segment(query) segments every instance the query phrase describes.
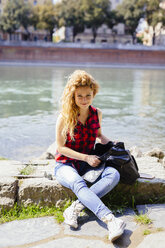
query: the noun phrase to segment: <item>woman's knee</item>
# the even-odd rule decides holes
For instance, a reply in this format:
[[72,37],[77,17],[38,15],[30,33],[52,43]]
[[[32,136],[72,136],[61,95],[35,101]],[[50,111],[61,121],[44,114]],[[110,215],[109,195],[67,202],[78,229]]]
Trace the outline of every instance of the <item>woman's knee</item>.
[[87,186],[84,180],[78,173],[75,169],[69,166],[60,166],[62,167],[58,168],[55,175],[58,182],[62,185],[68,188],[69,188],[77,195],[80,189]]
[[75,182],[79,179],[79,176],[77,172],[74,168],[71,167],[66,165],[63,165],[58,168],[57,169],[55,173],[55,176],[58,182],[62,185],[69,188],[72,188],[72,186],[74,183]]
[[120,174],[115,168],[111,167],[106,167],[103,173],[103,178],[105,176],[109,176],[114,179],[117,183],[120,181]]
[[115,173],[114,171],[116,181],[119,182],[120,180],[120,174],[115,168]]
[[71,186],[73,188],[71,188],[73,192],[77,195],[78,195],[80,190],[85,187],[87,187],[87,185],[85,181],[84,182],[84,178],[83,180],[80,176],[78,179],[73,182]]

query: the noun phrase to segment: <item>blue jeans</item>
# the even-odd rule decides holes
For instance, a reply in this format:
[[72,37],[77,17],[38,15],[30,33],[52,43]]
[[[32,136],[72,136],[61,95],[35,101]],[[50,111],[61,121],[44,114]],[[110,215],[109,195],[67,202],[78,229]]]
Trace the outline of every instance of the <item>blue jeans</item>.
[[89,209],[100,219],[101,219],[108,214],[112,213],[111,212],[100,199],[102,197],[112,190],[118,183],[120,179],[120,175],[118,171],[115,169],[111,167],[105,167],[105,168],[101,175],[93,185],[89,188],[88,187],[85,181],[78,173],[76,169],[75,169],[70,165],[69,164],[57,163],[55,169],[55,176],[58,182],[65,187],[69,188],[70,189],[74,192],[78,199],[83,205]]

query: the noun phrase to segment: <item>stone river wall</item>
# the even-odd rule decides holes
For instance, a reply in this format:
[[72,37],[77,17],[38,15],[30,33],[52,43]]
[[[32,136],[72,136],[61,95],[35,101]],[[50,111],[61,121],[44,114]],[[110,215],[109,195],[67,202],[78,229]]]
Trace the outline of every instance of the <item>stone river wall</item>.
[[75,46],[68,45],[36,46],[27,46],[5,45],[5,46],[0,44],[0,61],[3,62],[33,62],[56,63],[73,63],[86,64],[90,63],[90,65],[95,64],[95,65],[99,64],[103,65],[110,64],[127,64],[150,65],[165,66],[165,50],[151,49],[143,47],[130,48],[126,46],[112,48],[108,46],[81,46],[83,45]]

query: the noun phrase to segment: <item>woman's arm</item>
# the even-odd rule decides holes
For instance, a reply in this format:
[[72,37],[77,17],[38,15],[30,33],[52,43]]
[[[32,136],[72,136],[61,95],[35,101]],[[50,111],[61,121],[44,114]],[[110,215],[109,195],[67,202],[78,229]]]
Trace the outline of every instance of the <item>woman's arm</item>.
[[88,164],[94,167],[98,165],[100,162],[100,160],[96,157],[98,156],[93,155],[89,155],[78,152],[75,151],[70,148],[66,147],[65,144],[65,138],[62,134],[62,131],[64,126],[64,122],[62,116],[60,115],[57,120],[56,127],[56,138],[57,148],[58,152],[70,158],[87,162]]
[[102,134],[101,126],[102,120],[102,113],[100,109],[96,109],[98,110],[98,115],[99,119],[100,127],[98,131],[98,135],[96,141],[99,143],[105,144],[109,142],[110,141],[107,137]]

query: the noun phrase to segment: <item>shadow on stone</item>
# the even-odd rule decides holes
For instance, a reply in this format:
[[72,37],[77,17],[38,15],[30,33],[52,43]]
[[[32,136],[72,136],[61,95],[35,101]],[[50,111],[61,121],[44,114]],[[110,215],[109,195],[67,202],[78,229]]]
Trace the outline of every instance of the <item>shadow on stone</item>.
[[133,232],[131,230],[127,229],[125,229],[124,232],[121,237],[120,237],[115,241],[114,242],[115,246],[116,244],[118,248],[119,247],[125,248],[130,247],[128,246],[132,243],[131,242],[130,238]]

